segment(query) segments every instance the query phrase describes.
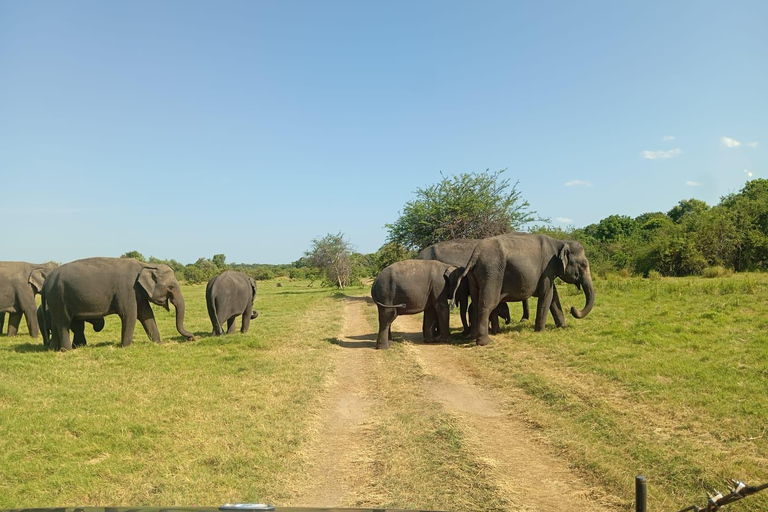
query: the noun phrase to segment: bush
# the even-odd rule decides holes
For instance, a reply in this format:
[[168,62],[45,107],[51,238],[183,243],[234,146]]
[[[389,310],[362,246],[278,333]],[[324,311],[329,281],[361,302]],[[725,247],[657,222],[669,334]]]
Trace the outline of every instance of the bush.
[[732,274],[732,272],[725,268],[721,266],[713,266],[705,268],[702,272],[702,276],[706,278],[715,278],[724,277]]
[[655,270],[650,270],[647,275],[647,278],[653,280],[659,280],[662,278],[662,274],[659,272]]

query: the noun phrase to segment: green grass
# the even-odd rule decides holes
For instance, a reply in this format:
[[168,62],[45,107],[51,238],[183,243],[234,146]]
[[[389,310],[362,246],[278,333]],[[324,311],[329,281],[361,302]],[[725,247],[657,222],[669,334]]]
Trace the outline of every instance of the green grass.
[[[186,286],[187,326],[199,339],[188,343],[174,329],[173,312],[155,308],[163,343],[152,344],[138,326],[131,348],[119,348],[119,319],[111,315],[102,334],[86,329],[90,345],[65,354],[43,351],[41,340],[0,337],[0,507],[99,505],[213,505],[230,501],[288,502],[293,496],[290,484],[305,470],[301,454],[311,440],[323,389],[339,347],[332,342],[342,329],[343,298],[329,289],[288,282],[278,289],[274,281],[260,283],[255,307],[261,312],[246,335],[211,337],[202,286]],[[724,478],[740,478],[752,484],[768,482],[768,274],[738,274],[719,278],[597,279],[595,309],[583,320],[569,319],[566,329],[555,329],[550,317],[547,333],[533,333],[533,322],[511,324],[485,348],[453,337],[451,347],[463,366],[483,384],[509,396],[508,407],[595,485],[623,498],[631,509],[634,474],[647,475],[651,510],[677,510],[691,504],[703,505],[704,485],[724,490]],[[455,418],[430,401],[423,392],[426,375],[410,356],[404,342],[387,351],[372,352],[372,408],[365,440],[375,467],[375,479],[364,484],[370,498],[359,506],[502,510],[507,507],[487,475],[487,467],[472,453]],[[758,495],[732,506],[733,512],[767,510],[768,496]],[[583,306],[583,294],[564,284],[559,289],[564,307]],[[365,310],[372,334],[376,331],[375,307]],[[512,318],[519,318],[520,307],[512,304]],[[455,311],[451,325],[460,325]],[[349,292],[361,296],[367,288]]]
[[235,501],[284,501],[286,493],[281,480],[298,469],[301,462],[295,454],[307,437],[307,410],[317,402],[319,384],[330,369],[325,353],[329,348],[326,339],[339,331],[341,317],[328,289],[306,288],[306,284],[288,283],[281,289],[271,282],[261,284],[255,304],[262,314],[251,323],[251,332],[218,338],[209,335],[211,328],[205,308],[204,286],[186,286],[183,290],[187,304],[186,327],[197,334],[199,340],[187,342],[175,331],[173,311],[154,308],[163,343],[153,344],[138,325],[131,348],[119,348],[120,322],[116,316],[107,317],[104,331],[95,334],[87,327],[88,346],[65,354],[43,351],[41,341],[22,336],[0,339],[0,470],[0,507],[75,505],[79,504],[126,505],[206,505]]
[[[748,274],[716,279],[692,278],[670,279],[616,279],[595,281],[597,300],[593,312],[584,320],[569,319],[566,329],[555,329],[551,319],[546,333],[534,333],[531,324],[511,325],[485,350],[465,350],[460,352],[479,377],[502,390],[523,390],[529,399],[518,405],[532,425],[542,429],[552,445],[564,450],[575,465],[590,473],[594,481],[621,496],[632,496],[633,475],[645,474],[649,479],[652,508],[674,510],[695,502],[701,505],[704,484],[723,490],[725,478],[743,479],[754,485],[768,481],[768,275]],[[583,295],[571,287],[561,286],[564,306],[583,305]],[[768,496],[758,496],[741,503],[738,510],[766,510]]]

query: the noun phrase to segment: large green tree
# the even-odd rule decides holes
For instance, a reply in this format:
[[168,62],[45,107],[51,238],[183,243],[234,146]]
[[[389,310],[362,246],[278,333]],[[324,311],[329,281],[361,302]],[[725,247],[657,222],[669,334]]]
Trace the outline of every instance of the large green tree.
[[527,224],[534,221],[548,221],[538,217],[535,211],[530,210],[530,204],[523,199],[517,187],[519,182],[512,184],[510,178],[503,178],[504,170],[491,172],[487,171],[476,173],[464,173],[449,177],[444,176],[440,182],[425,188],[419,188],[415,193],[417,198],[406,203],[399,218],[392,224],[385,225],[389,231],[388,240],[408,249],[417,250],[441,241],[463,238],[483,238],[521,229]]

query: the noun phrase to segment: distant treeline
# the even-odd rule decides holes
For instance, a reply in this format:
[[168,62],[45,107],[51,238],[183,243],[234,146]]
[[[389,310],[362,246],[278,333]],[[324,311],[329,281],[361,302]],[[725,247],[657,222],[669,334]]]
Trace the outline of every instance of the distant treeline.
[[[578,240],[585,246],[593,272],[599,275],[614,272],[636,275],[682,276],[707,274],[714,275],[729,271],[768,270],[768,180],[756,179],[748,182],[741,191],[721,198],[720,204],[712,207],[697,199],[682,200],[668,212],[649,212],[636,217],[613,215],[583,228],[565,230],[543,225],[532,231],[546,233],[556,238]],[[211,259],[201,258],[194,263],[185,265],[173,260],[162,260],[152,257],[146,258],[135,250],[122,255],[153,263],[164,263],[172,267],[178,278],[192,284],[203,283],[224,270],[232,269],[244,271],[257,280],[280,278],[325,280],[323,272],[314,265],[308,254],[291,263],[275,265],[265,264],[227,263],[225,254],[214,255]],[[374,277],[390,263],[415,256],[415,252],[406,249],[394,242],[389,242],[372,254],[354,253],[350,255],[351,267],[350,283]]]
[[558,230],[544,227],[537,230],[558,238],[578,239],[585,247],[593,270],[599,273],[615,271],[647,276],[657,273],[663,276],[715,275],[723,271],[768,271],[768,180],[756,179],[746,183],[742,191],[722,197],[718,205],[711,207],[704,202],[696,199],[683,200],[669,211],[645,213],[637,217],[614,215],[580,229]]

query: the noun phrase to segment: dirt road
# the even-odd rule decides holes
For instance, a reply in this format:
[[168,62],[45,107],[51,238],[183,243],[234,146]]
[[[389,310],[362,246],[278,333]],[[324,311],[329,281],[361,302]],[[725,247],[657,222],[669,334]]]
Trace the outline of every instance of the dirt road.
[[[489,470],[494,491],[508,510],[555,512],[565,510],[598,511],[616,510],[600,492],[590,488],[568,465],[566,461],[550,451],[540,439],[545,433],[534,431],[517,419],[507,400],[475,381],[460,363],[453,346],[420,343],[421,315],[398,317],[393,326],[393,333],[401,334],[407,359],[430,376],[425,395],[434,407],[439,407],[457,419],[470,453]],[[375,476],[375,468],[382,466],[370,449],[377,419],[369,412],[376,408],[376,371],[382,371],[377,361],[382,353],[375,350],[375,330],[365,315],[365,309],[374,307],[366,297],[352,297],[344,302],[344,325],[338,339],[334,378],[328,383],[325,406],[316,421],[317,429],[312,446],[306,454],[310,471],[298,486],[294,506],[344,507],[378,504],[368,484]],[[484,509],[483,504],[477,504],[477,510]]]

